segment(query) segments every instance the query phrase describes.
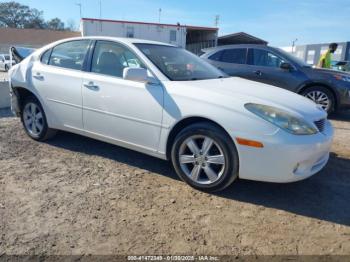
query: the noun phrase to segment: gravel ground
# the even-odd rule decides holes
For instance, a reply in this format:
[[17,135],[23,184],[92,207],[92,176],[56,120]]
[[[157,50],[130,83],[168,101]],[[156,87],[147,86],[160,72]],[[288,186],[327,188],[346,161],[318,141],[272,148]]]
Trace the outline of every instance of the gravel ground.
[[350,113],[343,113],[332,121],[337,131],[329,164],[323,171],[307,180],[290,184],[274,184],[240,180],[236,182],[226,190],[217,194],[207,194],[194,190],[178,179],[167,162],[98,141],[67,133],[61,133],[54,139],[45,143],[35,142],[26,136],[18,119],[11,117],[0,117],[0,222],[0,254],[27,254],[59,255],[77,254],[204,254],[208,255],[231,254],[239,255],[252,254],[350,254]]

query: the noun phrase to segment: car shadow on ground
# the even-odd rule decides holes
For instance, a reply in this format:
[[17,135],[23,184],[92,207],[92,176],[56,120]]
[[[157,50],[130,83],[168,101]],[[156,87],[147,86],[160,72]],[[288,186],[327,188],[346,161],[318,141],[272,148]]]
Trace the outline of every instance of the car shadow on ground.
[[243,180],[238,181],[224,191],[217,194],[219,196],[239,201],[287,211],[296,214],[339,224],[350,226],[350,160],[340,157],[332,152],[330,159],[324,170],[312,177],[303,181],[285,184],[268,183]]
[[72,151],[78,152],[89,155],[93,155],[105,158],[135,167],[159,174],[168,176],[168,177],[173,179],[180,180],[176,174],[173,170],[171,165],[169,162],[131,150],[100,141],[86,137],[61,131],[54,138],[46,142],[50,145],[66,149]]
[[[332,153],[328,164],[325,169],[318,174],[306,180],[298,182],[286,184],[279,184],[259,182],[244,180],[238,180],[225,190],[214,194],[220,197],[286,211],[296,214],[313,218],[350,226],[350,159],[343,158]],[[172,179],[179,180],[170,163],[159,159],[113,145],[70,133],[60,132],[56,138],[48,142],[50,145],[89,155],[94,155],[106,158],[146,170],[157,174],[166,176]]]
[[14,116],[13,113],[12,113],[10,108],[0,108],[0,118],[12,117]]
[[345,121],[350,122],[350,110],[344,110],[340,111],[330,115],[329,118],[330,120]]

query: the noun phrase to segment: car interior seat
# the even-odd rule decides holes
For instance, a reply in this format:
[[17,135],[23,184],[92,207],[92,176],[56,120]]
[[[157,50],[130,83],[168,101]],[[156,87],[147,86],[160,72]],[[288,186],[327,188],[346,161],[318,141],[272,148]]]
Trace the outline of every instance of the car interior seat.
[[97,65],[98,73],[121,77],[123,76],[123,71],[124,67],[119,56],[116,54],[112,52],[103,52],[99,57]]

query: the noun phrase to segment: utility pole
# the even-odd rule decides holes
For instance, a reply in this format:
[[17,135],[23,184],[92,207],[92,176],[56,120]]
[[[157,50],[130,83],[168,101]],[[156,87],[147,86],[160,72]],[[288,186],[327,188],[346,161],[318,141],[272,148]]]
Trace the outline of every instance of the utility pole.
[[102,0],[99,0],[99,9],[100,23],[100,30],[102,33]]
[[299,40],[297,38],[293,40],[292,43],[292,53],[294,53],[295,49],[294,51],[295,43]]
[[99,16],[101,20],[102,18],[102,0],[99,0]]
[[216,15],[215,17],[214,26],[217,27],[218,27],[219,23],[220,15]]
[[79,8],[80,20],[82,17],[82,4],[80,3],[76,3],[76,4]]
[[159,12],[158,17],[158,23],[160,23],[161,19],[161,14],[162,10],[160,7],[158,11]]

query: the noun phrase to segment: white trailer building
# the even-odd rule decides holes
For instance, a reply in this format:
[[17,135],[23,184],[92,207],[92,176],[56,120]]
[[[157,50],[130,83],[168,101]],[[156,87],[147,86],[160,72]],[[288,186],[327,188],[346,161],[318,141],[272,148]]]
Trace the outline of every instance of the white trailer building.
[[167,24],[155,23],[139,22],[115,20],[98,19],[86,18],[82,18],[80,27],[83,36],[110,36],[135,38],[158,41],[172,44],[187,49],[192,52],[198,54],[204,48],[212,47],[217,45],[218,28],[210,27],[191,26],[176,24]]

